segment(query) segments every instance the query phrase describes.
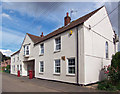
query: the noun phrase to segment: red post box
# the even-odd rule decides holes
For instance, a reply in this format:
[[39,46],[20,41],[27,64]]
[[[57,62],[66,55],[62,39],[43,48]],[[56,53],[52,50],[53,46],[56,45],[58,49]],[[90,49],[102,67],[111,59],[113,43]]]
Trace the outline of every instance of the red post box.
[[33,74],[32,70],[29,70],[29,79],[32,79],[33,78]]
[[20,77],[20,71],[18,69],[18,75],[16,76]]

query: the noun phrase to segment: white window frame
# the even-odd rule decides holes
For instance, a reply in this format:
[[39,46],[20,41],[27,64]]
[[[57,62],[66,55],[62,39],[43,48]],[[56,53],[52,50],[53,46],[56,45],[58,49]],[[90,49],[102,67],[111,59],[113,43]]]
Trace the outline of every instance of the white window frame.
[[[76,61],[74,57],[70,58],[67,58],[67,67],[66,70],[67,68],[66,72],[68,73],[65,74],[70,75],[75,75],[76,73]],[[69,59],[74,59],[75,61],[75,65],[71,65],[75,67],[75,73],[69,73]]]
[[[61,72],[61,60],[59,59],[55,59],[54,62],[54,74],[60,74]],[[60,66],[56,66],[55,62],[56,63],[55,61],[58,60],[60,61]],[[59,73],[55,71],[56,67],[60,67],[60,72]]]
[[15,65],[13,65],[13,69],[14,67],[13,71],[15,72]]
[[105,58],[108,59],[109,57],[109,45],[107,41],[106,40],[105,47]]
[[15,56],[13,56],[13,62],[15,62]]
[[[61,36],[57,37],[54,39],[54,45],[55,43],[54,48],[55,53],[56,52],[61,50]],[[56,44],[56,39],[57,39],[60,38],[60,43]],[[56,49],[57,47],[58,46],[60,45],[60,49]]]
[[19,68],[20,66],[20,74],[22,74],[22,64],[20,64]]
[[[41,61],[40,60],[39,65],[39,73],[45,73],[44,72],[44,61]],[[43,63],[43,72],[41,70],[41,62]]]
[[[44,43],[43,43],[41,44],[40,45],[40,54],[38,55],[43,55],[44,53]],[[43,48],[41,48],[41,45],[43,45]],[[43,54],[42,52],[43,49]]]
[[[29,56],[30,55],[30,45],[28,44],[26,45],[24,45],[24,54],[25,56]],[[25,54],[27,53],[27,50],[29,51],[29,54]],[[28,46],[29,49],[28,50],[27,47]]]
[[17,65],[17,73],[19,69],[19,65]]
[[19,53],[17,56],[17,61],[19,61]]

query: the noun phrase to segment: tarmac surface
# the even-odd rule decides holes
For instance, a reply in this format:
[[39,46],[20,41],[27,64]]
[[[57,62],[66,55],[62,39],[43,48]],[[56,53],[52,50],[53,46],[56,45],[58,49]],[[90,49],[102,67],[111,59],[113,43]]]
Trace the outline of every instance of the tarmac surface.
[[36,78],[30,79],[27,77],[17,77],[17,76],[6,73],[2,73],[2,92],[101,92],[101,91],[93,89],[80,86],[71,84],[64,83],[52,81],[37,79]]

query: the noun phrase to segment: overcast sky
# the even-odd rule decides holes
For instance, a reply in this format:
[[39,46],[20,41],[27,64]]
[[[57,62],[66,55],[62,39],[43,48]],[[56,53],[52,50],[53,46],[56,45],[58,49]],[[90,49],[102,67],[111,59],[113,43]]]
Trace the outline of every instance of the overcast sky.
[[[2,26],[2,46],[0,49],[4,54],[9,55],[13,52],[18,50],[20,48],[26,33],[34,34],[39,36],[43,31],[44,35],[45,35],[51,32],[64,25],[64,17],[66,16],[66,12],[69,12],[69,14],[71,10],[76,11],[78,11],[71,14],[70,15],[72,19],[73,20],[74,20],[104,5],[106,6],[108,13],[110,13],[113,9],[117,7],[118,3],[112,2],[113,3],[109,2],[75,2],[77,3],[69,2],[43,2],[15,2],[5,2],[1,4],[0,3],[0,8],[2,8],[2,11],[0,15],[2,18],[2,25],[0,25],[0,29]],[[113,27],[113,28],[117,33],[118,31],[118,10],[116,9],[110,16],[109,14]]]

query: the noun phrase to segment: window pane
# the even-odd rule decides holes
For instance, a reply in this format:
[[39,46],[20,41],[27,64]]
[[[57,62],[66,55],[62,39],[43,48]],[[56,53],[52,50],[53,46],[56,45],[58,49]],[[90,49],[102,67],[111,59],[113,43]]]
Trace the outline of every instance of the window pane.
[[108,43],[107,41],[105,46],[107,47],[105,47],[106,53],[106,58],[108,58]]
[[56,50],[60,50],[61,48],[61,38],[60,37],[55,39],[56,46]]
[[75,59],[68,59],[68,73],[73,74],[75,74]]
[[44,44],[42,44],[40,45],[41,53],[42,55],[44,52]]
[[60,59],[56,60],[55,61],[55,73],[60,73]]
[[42,60],[40,63],[40,72],[44,72],[44,64]]

